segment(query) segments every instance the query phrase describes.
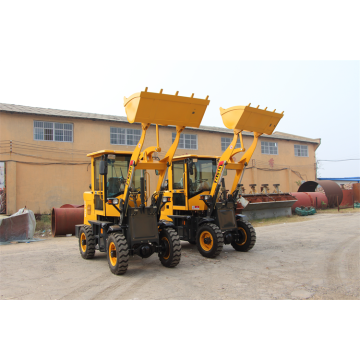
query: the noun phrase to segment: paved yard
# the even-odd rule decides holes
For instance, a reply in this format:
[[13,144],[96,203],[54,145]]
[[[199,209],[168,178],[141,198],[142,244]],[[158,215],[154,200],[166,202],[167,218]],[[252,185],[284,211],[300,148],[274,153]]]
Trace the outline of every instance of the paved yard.
[[196,246],[182,242],[182,256],[180,264],[171,270],[162,266],[156,254],[147,259],[136,257],[130,259],[128,271],[124,276],[115,276],[109,270],[105,254],[97,252],[93,260],[83,260],[79,253],[77,239],[72,237],[51,238],[42,242],[5,245],[0,247],[0,291],[1,299],[208,299],[360,299],[359,265],[360,213],[339,214],[317,214],[303,222],[274,225],[256,228],[257,242],[254,248],[247,253],[236,252],[230,245],[224,246],[223,252],[215,259],[206,259],[197,252]]

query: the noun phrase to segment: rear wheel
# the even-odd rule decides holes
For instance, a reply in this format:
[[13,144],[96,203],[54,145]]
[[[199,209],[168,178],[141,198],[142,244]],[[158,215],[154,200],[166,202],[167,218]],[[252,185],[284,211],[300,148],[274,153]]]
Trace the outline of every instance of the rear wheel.
[[210,223],[204,223],[199,229],[197,233],[197,247],[202,256],[210,258],[213,258],[219,255],[222,250],[224,242],[223,234],[222,233],[217,225]]
[[162,251],[158,255],[162,265],[171,268],[177,266],[180,261],[181,255],[181,246],[179,237],[175,230],[171,228],[166,228],[161,231],[159,235],[160,241],[160,246],[162,247]]
[[95,252],[95,239],[93,236],[92,229],[91,227],[86,225],[81,228],[79,238],[79,248],[82,258],[86,259],[90,259],[94,258]]
[[116,275],[121,275],[126,273],[128,266],[129,257],[128,244],[123,234],[117,233],[113,233],[108,237],[107,244],[107,257],[109,266],[112,273]]
[[252,225],[248,221],[242,220],[238,220],[237,223],[239,234],[239,240],[235,241],[234,239],[231,243],[232,247],[237,251],[246,252],[253,248],[255,244],[256,240],[256,235],[255,230]]

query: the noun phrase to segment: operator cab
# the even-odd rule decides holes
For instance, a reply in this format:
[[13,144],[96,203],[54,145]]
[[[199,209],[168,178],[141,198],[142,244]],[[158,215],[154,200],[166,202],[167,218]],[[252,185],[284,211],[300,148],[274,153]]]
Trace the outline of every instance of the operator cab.
[[204,202],[200,201],[200,195],[209,195],[216,173],[218,165],[219,157],[215,156],[187,155],[188,154],[174,157],[172,167],[172,171],[169,171],[164,196],[172,196],[173,200],[171,204],[167,204],[162,210],[163,215],[172,214],[173,211],[200,210],[206,210],[206,206]]
[[[127,153],[110,153],[98,152],[94,157],[94,191],[104,191],[107,199],[118,197],[124,193],[131,156],[131,152]],[[140,192],[140,179],[142,170],[136,170],[133,179],[131,187],[131,192]],[[100,173],[100,162],[104,160],[108,171],[103,180]],[[104,189],[102,183],[104,180],[105,185]]]

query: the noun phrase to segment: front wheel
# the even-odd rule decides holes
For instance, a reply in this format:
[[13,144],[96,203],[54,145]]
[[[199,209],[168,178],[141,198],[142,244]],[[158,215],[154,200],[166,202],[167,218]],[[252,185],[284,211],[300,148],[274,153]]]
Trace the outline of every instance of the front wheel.
[[107,256],[109,267],[112,273],[116,275],[121,275],[126,273],[128,267],[129,255],[128,245],[126,240],[123,234],[117,233],[113,233],[108,237],[107,244]]
[[224,242],[223,234],[217,225],[210,223],[206,223],[201,225],[197,233],[197,247],[201,255],[208,258],[213,258],[219,255],[222,250]]
[[95,239],[92,232],[92,228],[90,226],[86,225],[81,228],[79,236],[79,248],[82,258],[86,259],[90,259],[94,258],[95,252]]
[[237,224],[239,235],[239,239],[235,241],[234,239],[231,243],[232,247],[237,251],[246,252],[253,248],[255,244],[256,240],[256,235],[255,230],[253,227],[250,222],[243,220],[239,220],[238,219]]
[[161,231],[159,235],[160,245],[162,247],[162,251],[158,254],[160,261],[163,266],[171,268],[177,266],[180,261],[181,255],[181,246],[179,237],[175,230],[171,228],[166,228]]

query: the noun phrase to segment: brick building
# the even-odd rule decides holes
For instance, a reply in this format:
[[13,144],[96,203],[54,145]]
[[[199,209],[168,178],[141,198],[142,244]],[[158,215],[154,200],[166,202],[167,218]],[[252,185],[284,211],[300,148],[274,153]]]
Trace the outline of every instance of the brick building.
[[[88,190],[91,181],[90,161],[86,154],[104,149],[132,151],[140,138],[141,130],[140,124],[130,124],[125,117],[6,104],[0,104],[0,187],[5,187],[6,199],[2,208],[8,215],[25,206],[37,213],[49,213],[52,207],[58,207],[66,203],[83,204],[83,192]],[[301,181],[316,180],[316,163],[315,152],[320,144],[320,139],[312,139],[278,132],[270,136],[262,135],[242,181],[247,193],[250,189],[249,184],[257,184],[258,192],[262,183],[272,185],[278,183],[282,192],[296,191]],[[183,131],[176,155],[188,154],[211,155],[221,156],[233,137],[233,131],[222,127],[199,126],[200,128],[187,128]],[[160,144],[162,151],[159,156],[164,155],[175,137],[175,128],[171,126],[160,126]],[[155,126],[151,126],[147,133],[144,148],[156,144]],[[249,148],[253,137],[251,133],[243,132],[244,146]],[[152,193],[156,183],[156,175],[150,173],[150,189]],[[219,115],[218,124],[223,125]]]

